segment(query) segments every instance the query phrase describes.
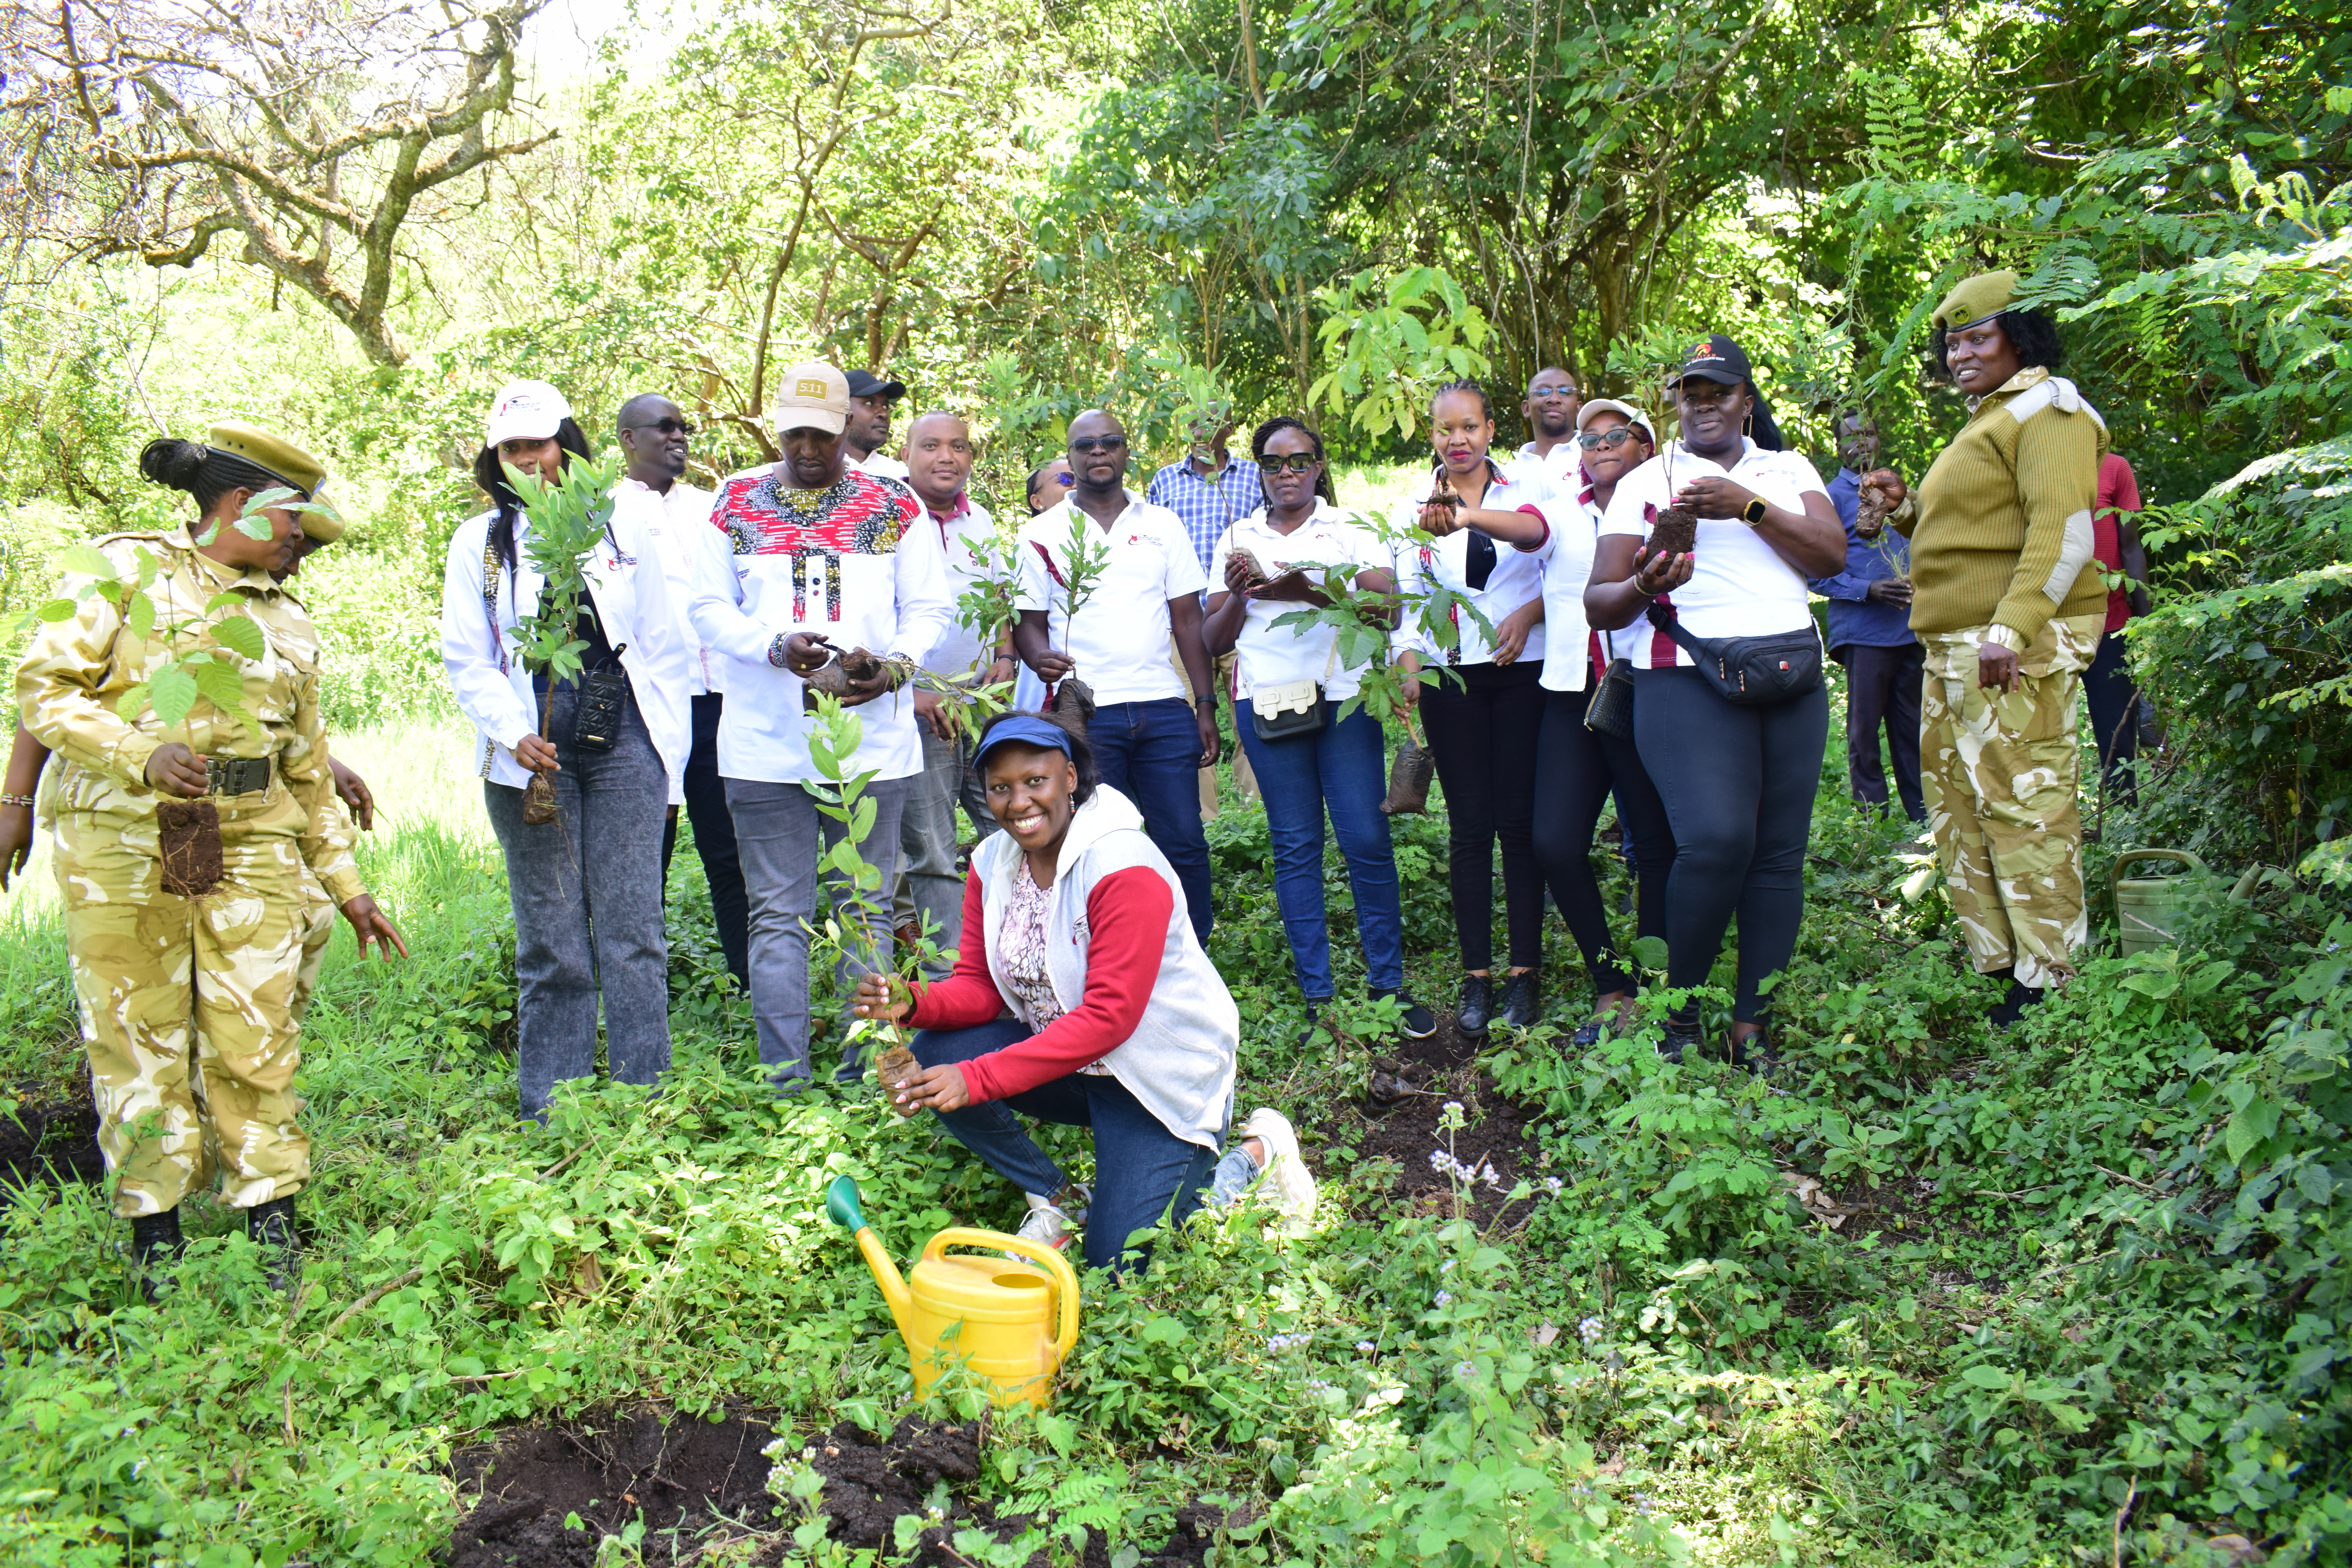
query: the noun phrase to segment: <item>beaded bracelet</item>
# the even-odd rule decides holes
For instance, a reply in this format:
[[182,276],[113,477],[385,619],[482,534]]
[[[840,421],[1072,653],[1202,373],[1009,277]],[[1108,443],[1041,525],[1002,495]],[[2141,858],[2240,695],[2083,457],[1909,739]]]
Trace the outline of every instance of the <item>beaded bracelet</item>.
[[36,806],[35,797],[31,795],[0,794],[0,805],[17,806],[33,810]]

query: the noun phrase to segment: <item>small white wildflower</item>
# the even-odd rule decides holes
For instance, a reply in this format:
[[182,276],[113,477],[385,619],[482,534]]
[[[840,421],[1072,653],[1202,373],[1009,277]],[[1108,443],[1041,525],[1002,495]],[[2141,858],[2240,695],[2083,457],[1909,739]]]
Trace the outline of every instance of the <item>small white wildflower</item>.
[[1449,1291],[1441,1290],[1436,1293],[1434,1300],[1435,1305],[1442,1308],[1449,1304],[1452,1299]]
[[1450,1271],[1455,1265],[1456,1259],[1447,1258],[1441,1263],[1440,1269],[1441,1274]]
[[1464,1113],[1464,1108],[1461,1102],[1449,1100],[1443,1107],[1444,1111],[1451,1114],[1459,1115]]
[[1374,1342],[1367,1339],[1357,1342],[1356,1348],[1360,1353],[1368,1354],[1374,1353],[1376,1347]]
[[1596,1342],[1603,1331],[1604,1326],[1601,1320],[1596,1316],[1589,1316],[1580,1321],[1578,1326],[1578,1333],[1586,1344]]
[[1466,1361],[1458,1364],[1454,1370],[1457,1378],[1465,1382],[1475,1377],[1476,1370],[1473,1363]]
[[1542,1179],[1547,1191],[1552,1195],[1559,1195],[1563,1190],[1563,1184],[1560,1178],[1554,1176],[1548,1176]]

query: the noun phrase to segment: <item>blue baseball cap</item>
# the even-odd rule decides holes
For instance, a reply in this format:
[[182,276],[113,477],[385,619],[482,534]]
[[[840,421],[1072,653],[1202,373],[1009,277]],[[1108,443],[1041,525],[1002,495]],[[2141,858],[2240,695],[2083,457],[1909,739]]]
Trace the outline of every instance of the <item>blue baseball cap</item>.
[[1045,718],[1032,713],[1016,713],[996,722],[988,729],[971,766],[976,769],[982,766],[989,753],[1003,742],[1018,742],[1041,748],[1059,751],[1066,757],[1072,754],[1071,738],[1066,731]]

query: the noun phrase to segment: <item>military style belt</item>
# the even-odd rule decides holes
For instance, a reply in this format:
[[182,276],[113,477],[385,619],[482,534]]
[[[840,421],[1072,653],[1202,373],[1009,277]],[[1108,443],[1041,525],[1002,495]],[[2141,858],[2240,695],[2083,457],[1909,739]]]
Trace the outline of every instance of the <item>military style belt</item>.
[[236,795],[267,789],[270,783],[272,760],[268,758],[230,758],[205,757],[208,794],[219,795]]

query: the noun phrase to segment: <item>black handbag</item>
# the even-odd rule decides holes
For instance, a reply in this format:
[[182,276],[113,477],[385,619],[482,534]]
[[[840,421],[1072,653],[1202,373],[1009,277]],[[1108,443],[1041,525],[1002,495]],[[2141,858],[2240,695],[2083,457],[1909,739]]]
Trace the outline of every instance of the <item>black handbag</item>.
[[1683,628],[1671,610],[1654,604],[1647,612],[1648,622],[1691,654],[1693,667],[1725,700],[1742,708],[1775,706],[1814,692],[1823,684],[1822,649],[1818,633],[1814,628],[1764,637],[1714,639],[1697,637]]
[[583,752],[604,753],[613,751],[619,735],[630,693],[627,672],[615,658],[614,661],[584,675],[580,685],[573,739],[574,747]]
[[1588,730],[1620,739],[1633,738],[1633,684],[1631,679],[1631,659],[1622,657],[1613,659],[1596,681],[1588,703],[1583,723]]

